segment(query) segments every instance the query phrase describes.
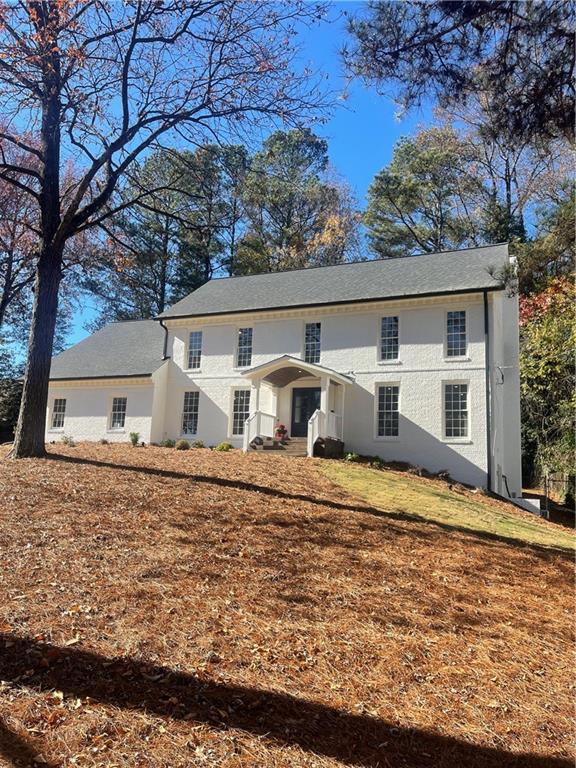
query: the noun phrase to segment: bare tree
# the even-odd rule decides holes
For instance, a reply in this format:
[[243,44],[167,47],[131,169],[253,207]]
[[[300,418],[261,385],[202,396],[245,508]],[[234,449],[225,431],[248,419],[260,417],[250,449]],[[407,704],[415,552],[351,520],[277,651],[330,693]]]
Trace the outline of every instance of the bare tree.
[[[290,124],[318,109],[320,100],[307,72],[299,75],[291,69],[295,24],[313,20],[322,9],[304,2],[286,4],[209,0],[127,0],[122,3],[92,0],[22,0],[17,3],[0,5],[0,109],[8,126],[0,131],[1,147],[15,146],[25,154],[18,163],[12,163],[5,153],[0,156],[0,178],[28,195],[38,208],[34,304],[22,401],[12,456],[43,456],[49,373],[65,244],[73,237],[104,222],[119,209],[111,203],[118,182],[138,158],[163,141],[193,141],[249,129],[256,119],[279,118]],[[77,171],[66,185],[64,169],[67,163],[74,162]]]
[[[37,211],[33,200],[27,192],[4,179],[0,179],[0,330],[5,322],[9,309],[24,312],[29,290],[34,281],[34,264],[33,255],[36,245]],[[17,166],[22,160],[22,154],[20,150],[10,153],[10,161]],[[20,175],[18,180],[23,182],[25,177]]]
[[[500,201],[507,222],[518,221],[523,227],[523,220],[532,205],[547,203],[562,187],[564,181],[572,176],[573,153],[569,144],[563,140],[538,139],[529,141],[499,128],[493,104],[485,97],[476,98],[470,98],[465,108],[456,106],[446,109],[436,109],[435,114],[445,127],[451,126],[467,150],[472,161],[471,171],[478,180],[478,187],[482,197]],[[508,239],[512,236],[503,232],[504,239]],[[485,205],[485,199],[480,203]]]

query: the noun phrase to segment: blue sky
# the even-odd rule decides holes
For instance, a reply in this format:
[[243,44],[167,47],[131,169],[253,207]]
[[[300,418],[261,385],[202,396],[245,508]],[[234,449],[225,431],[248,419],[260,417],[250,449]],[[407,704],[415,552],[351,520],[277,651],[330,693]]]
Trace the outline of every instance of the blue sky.
[[306,31],[302,36],[302,58],[314,68],[327,73],[331,89],[339,94],[346,93],[346,100],[340,100],[332,116],[326,125],[318,126],[314,131],[328,140],[330,160],[336,169],[349,183],[355,191],[360,205],[364,206],[367,189],[377,171],[390,162],[395,143],[402,136],[414,133],[419,124],[428,123],[433,119],[431,107],[413,111],[400,120],[396,117],[397,107],[392,100],[379,94],[372,88],[368,88],[357,80],[349,83],[338,52],[347,40],[345,12],[354,13],[361,7],[361,3],[341,2],[335,3],[328,19],[318,26]]
[[[375,174],[384,166],[390,162],[394,146],[400,137],[414,133],[420,124],[429,123],[432,118],[431,107],[412,112],[399,121],[396,116],[397,108],[393,101],[366,87],[359,81],[349,82],[338,52],[347,40],[345,12],[356,13],[363,4],[354,2],[334,2],[328,17],[321,23],[309,29],[302,30],[300,59],[302,64],[327,75],[328,88],[337,95],[337,104],[331,116],[325,124],[314,126],[314,131],[328,141],[330,162],[340,176],[347,181],[355,193],[360,207],[364,207],[368,188]],[[67,340],[70,345],[89,335],[83,326],[95,315],[94,300],[87,296],[82,310],[75,313],[72,328]],[[340,98],[345,92],[346,98]]]

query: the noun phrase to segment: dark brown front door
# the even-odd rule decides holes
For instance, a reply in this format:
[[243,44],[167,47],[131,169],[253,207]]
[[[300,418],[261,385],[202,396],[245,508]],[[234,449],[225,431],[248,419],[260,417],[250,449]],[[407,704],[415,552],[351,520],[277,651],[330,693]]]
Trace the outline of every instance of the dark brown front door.
[[308,429],[308,421],[316,410],[320,408],[320,388],[294,388],[292,398],[292,420],[290,433],[292,437],[306,437]]

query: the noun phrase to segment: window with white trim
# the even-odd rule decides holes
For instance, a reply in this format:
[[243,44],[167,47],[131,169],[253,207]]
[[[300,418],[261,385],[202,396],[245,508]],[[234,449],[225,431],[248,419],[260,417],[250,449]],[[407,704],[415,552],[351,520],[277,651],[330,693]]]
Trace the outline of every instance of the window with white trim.
[[384,361],[389,360],[398,360],[399,354],[399,320],[398,316],[381,317],[380,355],[380,360]]
[[321,345],[321,322],[315,322],[313,323],[306,323],[305,328],[305,341],[304,358],[305,362],[315,364],[320,363]]
[[252,355],[252,344],[253,330],[250,326],[246,328],[240,328],[238,331],[238,336],[236,358],[236,368],[247,367],[251,365]]
[[448,439],[453,438],[467,438],[469,430],[468,421],[468,383],[444,383],[444,437]]
[[399,384],[387,384],[385,385],[379,385],[377,389],[377,437],[397,437],[399,434]]
[[53,429],[59,429],[63,428],[64,424],[65,415],[66,407],[66,399],[62,398],[55,398],[53,404],[51,427]]
[[189,334],[188,357],[188,369],[200,369],[201,365],[202,347],[202,331],[193,331]]
[[125,425],[127,402],[127,397],[113,397],[110,421],[110,429],[123,429]]
[[463,309],[456,311],[447,311],[447,330],[446,353],[447,357],[461,357],[466,356],[467,348],[466,313]]
[[195,435],[197,432],[199,409],[199,391],[188,391],[184,393],[184,399],[182,421],[182,434],[191,435]]
[[250,414],[250,389],[235,389],[233,393],[232,426],[232,434],[236,436],[240,436],[244,434],[244,425]]

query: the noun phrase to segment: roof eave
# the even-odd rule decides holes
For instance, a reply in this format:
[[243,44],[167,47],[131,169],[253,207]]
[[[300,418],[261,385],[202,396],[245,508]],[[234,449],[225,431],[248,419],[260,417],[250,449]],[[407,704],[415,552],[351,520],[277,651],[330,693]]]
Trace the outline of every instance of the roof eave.
[[152,319],[158,321],[224,315],[251,314],[258,312],[267,312],[333,306],[353,305],[386,301],[398,301],[404,299],[431,298],[452,295],[464,295],[476,293],[481,294],[485,291],[497,291],[506,289],[504,285],[499,284],[492,286],[474,287],[474,288],[413,294],[399,294],[391,296],[366,298],[335,301],[284,305],[246,309],[226,310],[219,310],[212,312],[189,313],[158,316]]
[[82,381],[101,380],[124,379],[147,378],[151,378],[154,372],[146,372],[148,373],[125,374],[114,374],[86,376],[55,376],[57,377],[50,376],[49,381]]
[[248,379],[264,376],[281,369],[285,367],[294,367],[316,376],[328,376],[344,384],[350,384],[353,380],[348,376],[339,372],[321,365],[307,362],[289,355],[282,355],[272,360],[253,367],[243,372],[242,376]]

